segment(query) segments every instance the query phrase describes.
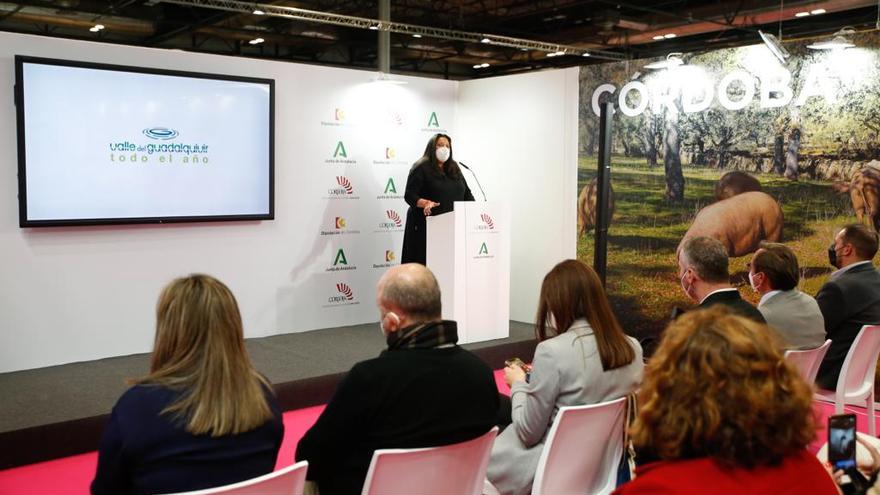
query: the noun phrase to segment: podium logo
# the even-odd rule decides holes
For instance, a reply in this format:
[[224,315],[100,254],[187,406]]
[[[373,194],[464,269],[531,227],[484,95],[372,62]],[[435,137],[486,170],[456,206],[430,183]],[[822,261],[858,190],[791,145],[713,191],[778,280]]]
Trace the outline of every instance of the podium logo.
[[395,149],[392,147],[386,147],[385,150],[385,158],[390,160],[396,158],[397,154]]
[[487,242],[482,242],[479,249],[478,253],[474,257],[474,259],[494,258],[494,255],[490,254],[488,247]]
[[340,122],[341,122],[345,121],[346,115],[346,114],[344,110],[340,108],[336,108],[335,110],[334,117],[335,121]]
[[142,131],[145,136],[153,139],[160,140],[168,140],[176,138],[180,134],[176,130],[168,128],[160,127],[156,127],[152,128],[147,128]]
[[335,227],[337,230],[346,228],[346,223],[345,218],[341,217],[335,217]]
[[489,254],[486,242],[483,242],[481,245],[478,255],[487,255]]
[[475,226],[475,230],[494,230],[494,222],[490,215],[486,213],[482,213],[480,217],[483,223]]

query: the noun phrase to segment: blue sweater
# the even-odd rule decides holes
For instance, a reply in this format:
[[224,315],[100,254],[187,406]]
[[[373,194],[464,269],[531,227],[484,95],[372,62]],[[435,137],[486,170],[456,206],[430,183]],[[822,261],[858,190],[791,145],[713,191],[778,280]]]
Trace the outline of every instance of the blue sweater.
[[180,393],[163,387],[138,385],[125,392],[114,407],[100,444],[97,472],[91,486],[91,494],[154,494],[196,490],[220,486],[245,480],[272,472],[283,437],[281,414],[274,396],[266,394],[274,418],[257,428],[242,434],[217,437],[190,434],[169,415],[159,413],[178,397]]

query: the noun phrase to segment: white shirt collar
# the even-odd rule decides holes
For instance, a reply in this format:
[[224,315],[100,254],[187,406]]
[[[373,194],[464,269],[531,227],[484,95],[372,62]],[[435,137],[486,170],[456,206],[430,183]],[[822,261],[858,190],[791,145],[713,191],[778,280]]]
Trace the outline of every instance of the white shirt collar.
[[871,263],[871,260],[867,260],[860,262],[854,263],[843,268],[839,269],[834,272],[829,276],[829,280],[832,280],[836,278],[855,267],[866,264]]
[[730,287],[732,288],[728,288],[718,289],[707,294],[699,303],[700,305],[708,298],[712,295],[718,293],[728,291],[738,291],[736,290],[738,289]]
[[778,294],[784,291],[778,290],[771,290],[763,295],[760,300],[758,304],[758,308],[764,304],[770,299],[777,294]]

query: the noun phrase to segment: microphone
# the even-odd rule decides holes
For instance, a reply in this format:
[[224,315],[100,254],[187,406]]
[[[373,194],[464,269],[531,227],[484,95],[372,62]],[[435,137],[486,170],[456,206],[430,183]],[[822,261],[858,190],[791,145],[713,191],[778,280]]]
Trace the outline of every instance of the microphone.
[[477,176],[472,169],[462,162],[458,161],[460,162],[457,163],[466,169],[469,170],[474,177],[480,190],[485,202],[487,201],[485,193],[483,189]]

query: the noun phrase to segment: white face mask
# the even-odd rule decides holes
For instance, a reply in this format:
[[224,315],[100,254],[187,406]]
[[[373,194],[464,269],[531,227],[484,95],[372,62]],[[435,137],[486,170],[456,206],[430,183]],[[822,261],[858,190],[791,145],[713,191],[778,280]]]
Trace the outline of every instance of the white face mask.
[[436,157],[439,162],[445,162],[449,159],[451,152],[448,147],[437,147],[435,153]]

